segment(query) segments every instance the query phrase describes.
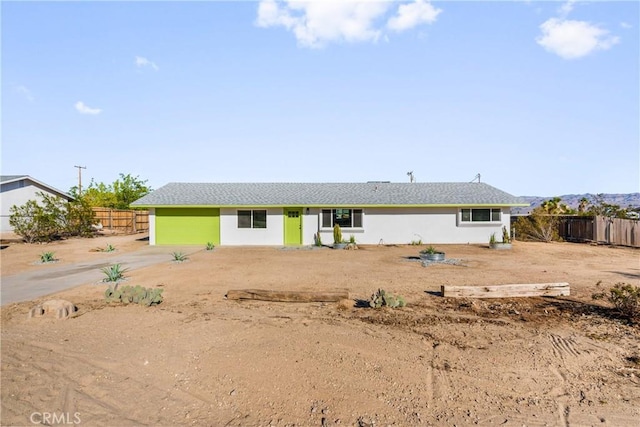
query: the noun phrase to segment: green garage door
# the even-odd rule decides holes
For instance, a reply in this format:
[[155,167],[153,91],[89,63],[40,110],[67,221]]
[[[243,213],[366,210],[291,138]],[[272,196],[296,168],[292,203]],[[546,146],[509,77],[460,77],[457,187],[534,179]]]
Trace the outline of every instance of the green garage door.
[[205,244],[209,242],[219,245],[220,241],[220,211],[216,208],[157,208],[155,221],[156,239],[156,244],[161,245],[174,245]]

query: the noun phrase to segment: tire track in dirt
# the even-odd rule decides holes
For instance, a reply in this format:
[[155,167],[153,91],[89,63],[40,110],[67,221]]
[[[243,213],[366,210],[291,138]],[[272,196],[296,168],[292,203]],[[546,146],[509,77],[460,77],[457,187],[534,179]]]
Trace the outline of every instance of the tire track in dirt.
[[564,338],[556,334],[550,333],[549,335],[551,342],[554,356],[565,359],[565,357],[570,356],[576,357],[581,355],[581,352],[576,348],[576,344],[574,340],[570,338]]
[[[79,412],[83,422],[100,424],[106,421],[117,424],[156,425],[169,420],[183,417],[182,413],[193,409],[213,407],[214,403],[209,399],[192,390],[183,390],[175,384],[151,384],[144,381],[144,371],[134,372],[136,367],[115,361],[89,359],[63,345],[30,343],[20,346],[20,351],[12,353],[3,358],[3,364],[6,369],[3,373],[3,398],[5,402],[15,400],[12,405],[18,410],[13,411],[11,419],[2,418],[3,425],[21,425],[28,422],[29,414],[35,411],[60,412],[72,415]],[[131,410],[123,409],[122,401],[138,401],[142,395],[147,400],[167,405],[168,413],[157,412],[149,413],[141,409]],[[21,393],[25,382],[29,383],[29,390],[41,390],[37,401],[32,400],[31,393],[25,395]],[[63,366],[74,366],[73,371],[66,370]],[[10,341],[2,344],[11,345]]]

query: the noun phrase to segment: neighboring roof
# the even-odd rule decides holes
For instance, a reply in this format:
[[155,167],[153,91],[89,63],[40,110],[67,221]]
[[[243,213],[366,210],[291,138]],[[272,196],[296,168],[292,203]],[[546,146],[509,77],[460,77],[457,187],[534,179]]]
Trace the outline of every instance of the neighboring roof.
[[390,206],[529,206],[516,197],[484,183],[402,183],[370,182],[368,183],[170,183],[133,202],[131,206],[150,207],[175,206],[291,206],[344,207]]
[[68,194],[51,186],[37,180],[28,175],[0,175],[0,184],[7,184],[23,180],[27,180],[32,182],[38,186],[43,188],[49,191],[49,192],[57,194],[59,196],[68,200],[74,200],[74,198]]

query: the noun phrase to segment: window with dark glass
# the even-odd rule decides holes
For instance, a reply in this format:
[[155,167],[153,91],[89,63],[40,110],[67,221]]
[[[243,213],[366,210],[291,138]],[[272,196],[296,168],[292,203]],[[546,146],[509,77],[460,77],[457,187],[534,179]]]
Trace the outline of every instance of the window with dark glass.
[[363,209],[326,209],[322,211],[322,228],[330,228],[337,224],[342,228],[362,228],[363,222]]
[[253,228],[267,228],[267,214],[266,210],[254,210],[253,213]]
[[238,228],[251,228],[251,211],[249,210],[239,210],[238,213]]
[[237,210],[238,220],[238,228],[266,228],[267,221],[267,217],[266,210]]
[[461,222],[501,222],[501,209],[475,208],[471,209],[461,209]]

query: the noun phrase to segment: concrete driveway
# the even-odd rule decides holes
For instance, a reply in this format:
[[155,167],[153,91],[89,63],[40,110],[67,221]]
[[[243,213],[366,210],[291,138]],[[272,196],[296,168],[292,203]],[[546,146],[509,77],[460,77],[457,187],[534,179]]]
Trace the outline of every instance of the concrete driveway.
[[101,269],[114,264],[119,264],[130,271],[157,264],[171,262],[171,252],[181,252],[188,255],[204,250],[200,247],[146,246],[138,250],[111,257],[108,261],[103,260],[86,261],[68,265],[47,267],[47,271],[33,271],[2,277],[0,283],[0,297],[1,305],[31,300],[40,297],[78,286],[100,282],[105,277]]

